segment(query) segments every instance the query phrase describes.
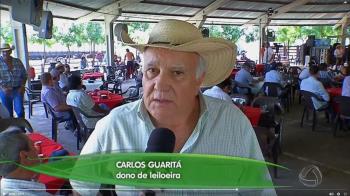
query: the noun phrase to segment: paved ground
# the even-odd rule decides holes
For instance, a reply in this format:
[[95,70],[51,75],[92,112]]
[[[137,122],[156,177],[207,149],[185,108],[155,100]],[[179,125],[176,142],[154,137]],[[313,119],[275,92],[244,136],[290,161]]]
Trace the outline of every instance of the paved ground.
[[[296,103],[291,107],[291,111],[285,115],[285,124],[283,132],[283,152],[280,157],[279,164],[290,169],[289,171],[279,169],[278,178],[272,178],[276,186],[288,186],[277,190],[278,195],[331,195],[331,193],[342,195],[350,195],[350,132],[340,132],[339,137],[333,137],[332,132],[332,125],[327,123],[322,113],[318,116],[319,122],[315,132],[311,132],[311,122],[307,122],[302,129],[299,125],[302,110],[302,106]],[[298,176],[301,170],[308,165],[315,165],[319,167],[323,177],[320,185],[316,187],[307,187],[298,181]],[[41,103],[34,105],[34,115],[30,120],[35,130],[44,134],[51,138],[51,120],[46,118],[44,114],[43,107]],[[72,152],[79,153],[76,149],[76,141],[74,136],[70,131],[64,130],[63,125],[59,125],[58,141],[66,148]],[[125,87],[131,84],[130,81]]]

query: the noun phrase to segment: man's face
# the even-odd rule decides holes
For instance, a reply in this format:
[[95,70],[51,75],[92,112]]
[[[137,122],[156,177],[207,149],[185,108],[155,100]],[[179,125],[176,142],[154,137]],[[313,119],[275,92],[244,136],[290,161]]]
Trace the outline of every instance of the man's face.
[[198,94],[200,86],[204,78],[204,74],[198,79],[196,79],[196,71],[198,66],[199,56],[195,53],[171,51],[172,50],[157,48],[148,48],[144,53],[144,60],[145,62],[143,72],[144,98],[145,106],[152,117],[161,122],[168,122],[175,118],[179,115],[187,114],[195,108],[196,98]]
[[8,58],[11,54],[11,50],[4,50],[6,51],[2,51],[1,53],[4,58]]

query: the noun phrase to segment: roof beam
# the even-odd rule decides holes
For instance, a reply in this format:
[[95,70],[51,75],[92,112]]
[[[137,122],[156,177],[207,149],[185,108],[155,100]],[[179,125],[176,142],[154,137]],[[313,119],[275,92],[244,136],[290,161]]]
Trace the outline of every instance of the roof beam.
[[338,21],[335,25],[334,27],[337,28],[341,27],[343,24],[344,23],[349,23],[350,20],[348,20],[348,17],[350,17],[350,12],[348,12],[344,14],[343,18]]
[[[291,10],[296,7],[303,5],[307,3],[312,0],[296,0],[288,4],[282,6],[274,10],[274,12],[271,17],[275,17],[282,14],[287,12]],[[269,18],[266,12],[265,14],[264,14],[253,20],[248,21],[247,23],[242,26],[245,26],[251,24],[257,24],[262,23],[267,24],[269,23],[268,18]]]
[[94,12],[92,12],[86,15],[79,18],[78,17],[78,22],[86,22],[104,15],[107,14],[117,15],[121,14],[121,9],[136,3],[140,2],[142,0],[120,0],[113,3],[106,5]]
[[195,14],[196,15],[187,20],[190,21],[196,21],[196,25],[197,27],[201,27],[204,23],[206,19],[207,15],[213,12],[228,2],[230,1],[228,0],[216,0],[214,1],[206,7],[202,9]]

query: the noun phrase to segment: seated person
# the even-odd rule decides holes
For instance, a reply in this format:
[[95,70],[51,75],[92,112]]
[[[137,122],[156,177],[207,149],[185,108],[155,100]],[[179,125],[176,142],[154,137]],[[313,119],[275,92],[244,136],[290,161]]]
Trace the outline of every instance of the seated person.
[[72,75],[70,71],[70,66],[69,64],[65,64],[64,67],[64,72],[60,74],[60,80],[58,81],[59,83],[59,87],[65,91],[68,91],[68,77]]
[[283,79],[281,73],[277,71],[277,63],[273,63],[272,62],[270,71],[266,73],[265,78],[265,82],[278,83],[282,85],[283,87],[287,84],[286,83]]
[[230,96],[229,95],[231,92],[231,87],[232,89],[231,83],[232,85],[231,78],[229,77],[217,85],[203,92],[205,93],[202,94],[209,96],[223,100],[232,103],[232,100]]
[[[16,127],[11,127],[0,133],[0,149],[1,155],[6,155],[0,157],[0,161],[11,161],[24,166],[33,166],[40,163],[40,161],[38,158],[38,153],[32,141],[28,137],[20,128]],[[46,192],[46,188],[45,185],[36,181],[37,174],[35,172],[24,169],[24,168],[12,163],[0,164],[0,176],[2,176],[1,183],[1,195],[36,195],[41,196],[50,194]]]
[[53,87],[58,91],[60,91],[65,95],[66,95],[64,91],[60,88],[59,84],[61,72],[57,69],[55,68],[50,71],[50,72],[53,83]]
[[319,70],[318,66],[311,66],[309,69],[310,75],[311,76],[303,80],[302,81],[300,87],[301,91],[302,90],[311,92],[315,94],[324,100],[325,101],[320,101],[313,98],[313,103],[315,108],[318,109],[324,108],[328,107],[328,103],[330,99],[328,92],[326,90],[321,82],[317,79],[319,76]]
[[327,69],[328,69],[328,65],[325,63],[321,63],[319,66],[319,79],[323,84],[325,87],[329,86],[327,87],[331,86],[332,82],[334,82],[334,81],[331,74],[329,73]]
[[71,107],[66,104],[66,98],[64,94],[63,94],[61,90],[54,87],[54,82],[51,76],[51,74],[46,72],[41,75],[42,88],[41,95],[41,100],[45,103],[46,103],[52,107],[56,116],[65,119],[71,119],[71,120],[67,122],[65,129],[75,130],[74,122],[75,123],[76,123]]
[[301,72],[299,75],[299,79],[302,80],[303,80],[309,77],[310,76],[309,69],[308,67],[305,67]]
[[[107,115],[110,111],[106,109],[107,105],[104,108],[95,103],[94,102],[90,96],[82,89],[82,82],[80,77],[79,76],[71,75],[73,76],[69,77],[68,82],[70,90],[67,96],[67,98],[66,103],[71,106],[77,107],[78,108],[90,116],[96,116]],[[96,118],[87,118],[83,115],[81,115],[84,122],[87,127],[87,128],[94,129],[96,124],[99,119],[100,121],[100,117]]]
[[346,96],[350,97],[350,68],[348,65],[347,67],[343,67],[341,70],[342,73],[345,77],[343,81],[342,90],[342,96]]
[[[259,80],[255,80],[250,73],[250,70],[251,68],[249,63],[244,63],[241,68],[236,74],[235,77],[235,81],[239,83],[240,85],[244,86],[249,87],[252,89],[252,93],[255,94],[260,90],[261,85],[257,85],[259,82]],[[245,90],[239,90],[240,92],[238,93],[248,93],[246,92],[241,92]]]

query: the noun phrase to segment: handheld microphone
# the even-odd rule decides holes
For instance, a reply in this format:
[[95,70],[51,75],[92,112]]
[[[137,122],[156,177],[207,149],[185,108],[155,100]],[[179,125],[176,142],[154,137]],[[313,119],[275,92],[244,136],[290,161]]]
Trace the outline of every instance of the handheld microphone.
[[166,128],[157,128],[152,131],[152,132],[147,143],[147,147],[145,151],[146,152],[156,152],[171,153],[174,151],[175,143],[175,136],[174,134],[170,129]]
[[[156,152],[167,153],[171,153],[174,151],[175,143],[175,136],[173,132],[170,129],[166,128],[157,128],[152,131],[152,132],[148,140],[147,145],[145,152]],[[144,190],[141,195],[146,196],[154,196],[156,195],[154,191],[150,190]]]

